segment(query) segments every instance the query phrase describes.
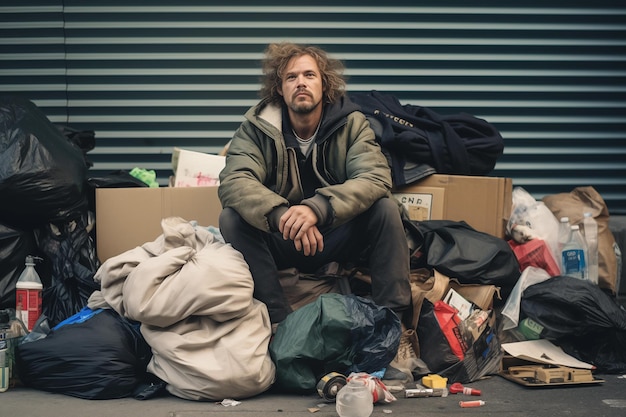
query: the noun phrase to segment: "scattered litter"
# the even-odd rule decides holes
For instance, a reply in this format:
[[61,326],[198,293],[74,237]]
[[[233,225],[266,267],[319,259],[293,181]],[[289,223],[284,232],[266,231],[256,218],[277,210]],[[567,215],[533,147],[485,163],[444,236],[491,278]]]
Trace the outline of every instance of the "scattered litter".
[[221,404],[221,405],[226,407],[231,406],[236,406],[242,403],[233,399],[225,399],[218,403]]
[[479,396],[481,395],[481,391],[477,389],[472,388],[463,386],[460,382],[455,382],[450,386],[449,391],[452,395],[453,394],[461,393],[465,395]]
[[316,386],[317,391],[320,396],[325,400],[329,402],[335,402],[337,394],[340,389],[347,384],[347,378],[343,375],[337,372],[330,372],[321,378],[318,382]]
[[390,393],[400,393],[404,391],[405,387],[400,381],[388,380],[384,381],[382,381],[385,385]]
[[626,400],[620,399],[606,399],[601,401],[603,402],[603,403],[608,405],[613,408],[626,408]]
[[308,410],[310,413],[314,413],[320,411],[320,408],[316,407],[309,407]]
[[396,401],[396,397],[392,394],[384,383],[377,377],[375,377],[370,374],[363,372],[359,372],[357,373],[353,372],[347,377],[347,381],[355,380],[363,382],[369,389],[372,394],[374,403],[388,403]]
[[381,370],[370,373],[370,375],[374,377],[382,380],[386,370],[386,368],[384,368]]
[[485,401],[481,400],[477,400],[475,401],[461,401],[459,402],[459,406],[462,408],[469,408],[480,407],[484,405],[485,405]]
[[393,411],[390,409],[383,409],[383,413],[386,414],[391,414]]
[[405,389],[405,397],[408,398],[433,397],[448,397],[448,388],[426,388],[419,384],[415,384],[416,388],[412,389]]

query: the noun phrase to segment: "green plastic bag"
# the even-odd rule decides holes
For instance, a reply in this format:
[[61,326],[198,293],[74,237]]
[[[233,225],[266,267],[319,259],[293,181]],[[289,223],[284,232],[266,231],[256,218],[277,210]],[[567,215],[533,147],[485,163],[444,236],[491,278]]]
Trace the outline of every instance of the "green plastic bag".
[[338,372],[346,375],[352,372],[361,372],[372,373],[386,368],[396,355],[399,344],[401,332],[400,320],[391,309],[374,304],[371,300],[356,296],[331,293],[322,295],[315,301],[291,313],[278,327],[270,346],[270,353],[276,366],[276,386],[288,391],[301,392],[314,391],[319,380],[329,372]]

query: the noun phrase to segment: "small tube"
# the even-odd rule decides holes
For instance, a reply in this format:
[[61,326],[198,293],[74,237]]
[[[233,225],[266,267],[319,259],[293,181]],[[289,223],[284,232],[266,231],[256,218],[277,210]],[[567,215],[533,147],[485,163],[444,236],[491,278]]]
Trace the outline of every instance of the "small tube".
[[485,401],[481,400],[477,400],[473,401],[461,401],[459,402],[459,406],[462,408],[468,408],[479,407],[485,405]]
[[434,397],[448,397],[448,388],[427,388],[421,385],[417,384],[415,389],[405,389],[405,397],[408,398]]

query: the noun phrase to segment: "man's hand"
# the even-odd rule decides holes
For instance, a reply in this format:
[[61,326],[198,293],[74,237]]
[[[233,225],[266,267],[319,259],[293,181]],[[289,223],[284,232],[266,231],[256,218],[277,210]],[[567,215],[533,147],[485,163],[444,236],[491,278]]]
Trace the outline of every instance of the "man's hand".
[[316,225],[318,221],[317,217],[310,207],[303,205],[296,205],[291,207],[281,216],[279,224],[279,230],[282,234],[285,240],[289,239],[293,240],[296,250],[302,251],[305,256],[312,256],[319,252],[323,251],[323,237]]

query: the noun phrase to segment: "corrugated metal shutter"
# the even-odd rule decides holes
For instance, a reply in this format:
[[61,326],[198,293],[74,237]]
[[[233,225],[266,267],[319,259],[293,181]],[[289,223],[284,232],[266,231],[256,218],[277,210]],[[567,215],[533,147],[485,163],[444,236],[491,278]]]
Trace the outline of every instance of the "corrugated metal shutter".
[[0,91],[26,95],[47,112],[53,122],[96,131],[97,147],[89,155],[94,164],[92,176],[103,175],[115,169],[155,168],[163,185],[171,173],[170,157],[173,146],[217,154],[242,120],[243,112],[257,101],[259,63],[266,43],[286,40],[320,45],[346,63],[350,92],[376,90],[396,95],[403,103],[428,107],[442,114],[469,113],[493,123],[505,137],[505,152],[492,175],[510,177],[539,200],[543,195],[569,191],[578,186],[592,185],[607,201],[611,214],[626,214],[626,6],[609,1],[581,2],[550,0],[528,6],[504,7],[485,1],[446,3],[436,1],[376,2],[321,1],[306,7],[287,0],[266,5],[251,1],[205,2],[180,1],[174,6],[165,1],[140,2],[57,0],[12,0],[0,6]]

